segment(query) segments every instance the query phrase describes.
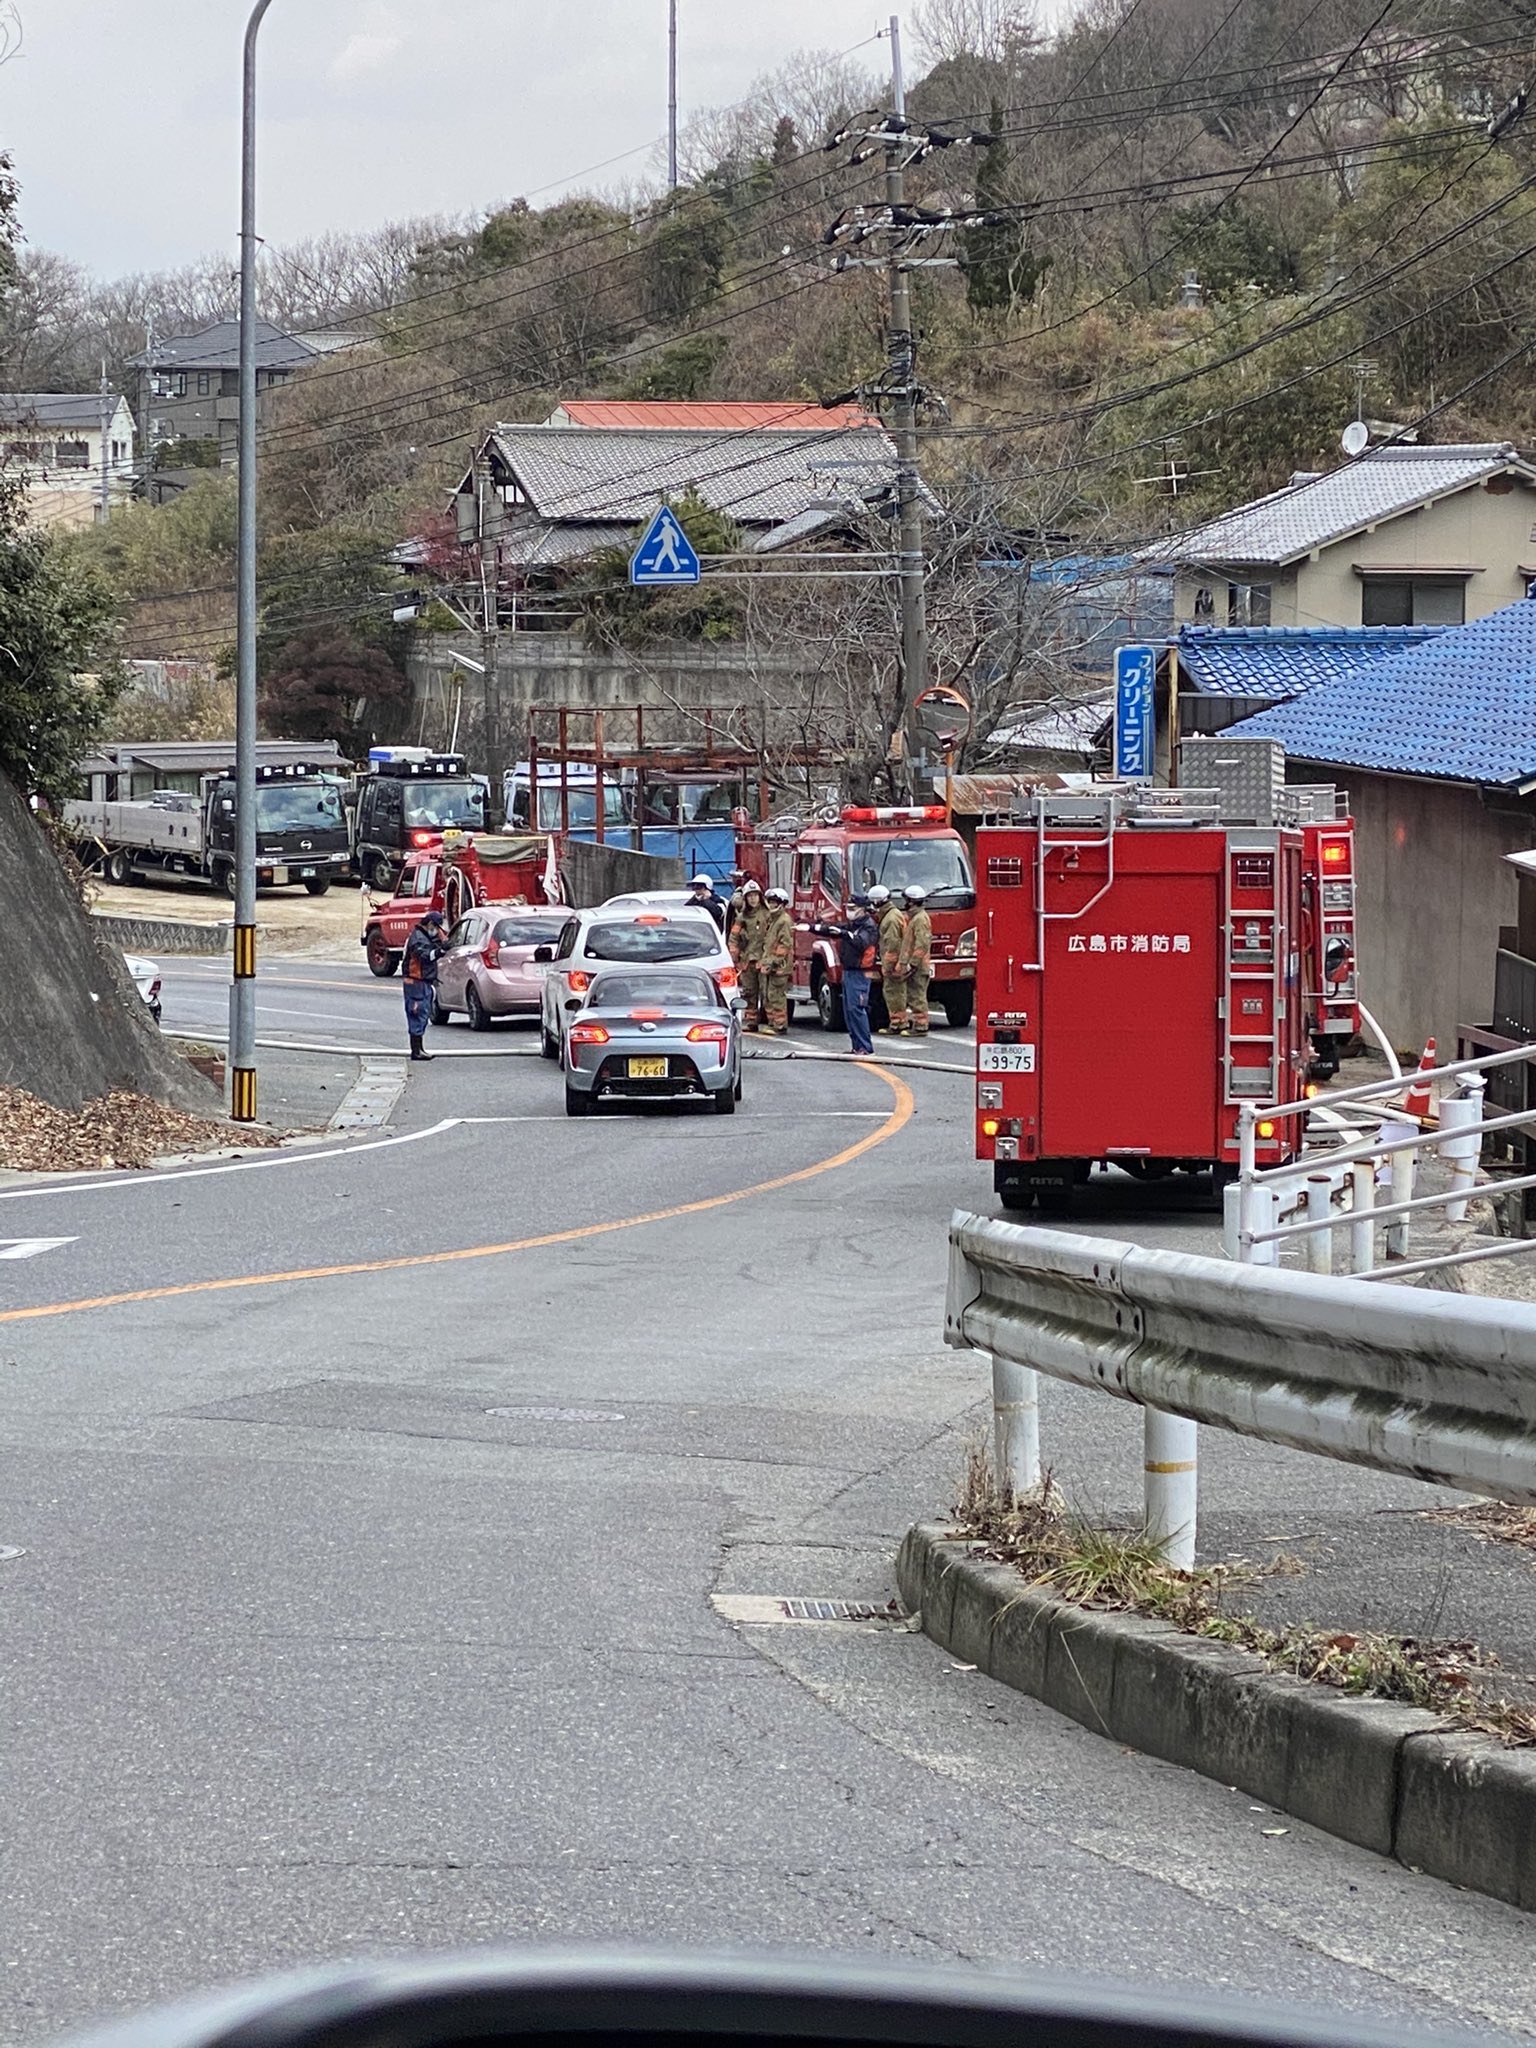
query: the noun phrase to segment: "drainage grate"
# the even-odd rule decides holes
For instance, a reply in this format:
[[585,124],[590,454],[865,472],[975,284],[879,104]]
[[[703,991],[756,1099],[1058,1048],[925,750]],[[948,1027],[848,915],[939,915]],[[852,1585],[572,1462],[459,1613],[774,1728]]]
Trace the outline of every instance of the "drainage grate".
[[490,1415],[504,1418],[583,1423],[593,1422],[616,1423],[626,1420],[622,1413],[592,1409],[548,1406],[498,1406],[484,1411]]
[[826,1599],[785,1598],[778,1603],[786,1619],[798,1621],[837,1621],[842,1622],[903,1621],[907,1618],[904,1610],[895,1599],[883,1604]]

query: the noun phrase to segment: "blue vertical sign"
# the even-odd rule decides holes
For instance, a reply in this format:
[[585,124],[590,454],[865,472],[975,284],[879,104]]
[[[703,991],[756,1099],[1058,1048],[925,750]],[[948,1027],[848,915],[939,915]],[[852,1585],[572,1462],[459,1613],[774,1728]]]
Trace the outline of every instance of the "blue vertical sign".
[[1156,652],[1151,646],[1121,646],[1115,653],[1114,773],[1119,780],[1151,781],[1154,771],[1155,743],[1154,707],[1156,664]]

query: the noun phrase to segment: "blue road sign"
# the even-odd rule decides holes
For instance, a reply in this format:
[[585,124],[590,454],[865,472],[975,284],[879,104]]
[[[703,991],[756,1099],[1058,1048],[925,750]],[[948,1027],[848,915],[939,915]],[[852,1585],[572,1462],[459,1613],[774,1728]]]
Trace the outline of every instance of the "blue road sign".
[[1155,650],[1149,646],[1122,646],[1115,651],[1114,773],[1123,780],[1151,780],[1154,772],[1154,702],[1156,663]]
[[629,563],[629,581],[633,586],[690,585],[701,580],[701,568],[698,556],[672,510],[664,505],[656,513]]

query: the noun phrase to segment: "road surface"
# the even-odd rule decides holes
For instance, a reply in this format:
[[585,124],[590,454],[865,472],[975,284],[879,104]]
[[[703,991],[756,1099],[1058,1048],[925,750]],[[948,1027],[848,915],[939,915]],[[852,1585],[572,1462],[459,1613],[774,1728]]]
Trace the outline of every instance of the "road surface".
[[[720,1592],[885,1600],[900,1531],[953,1497],[986,1394],[977,1359],[940,1342],[946,1219],[955,1205],[992,1206],[971,1154],[967,1080],[849,1063],[753,1061],[737,1118],[661,1113],[567,1121],[551,1067],[521,1059],[441,1061],[412,1073],[395,1132],[345,1148],[152,1177],[109,1176],[0,1195],[0,1237],[65,1240],[0,1268],[0,1357],[5,1369],[0,1586],[5,1641],[0,2036],[13,2042],[216,1979],[359,1951],[567,1939],[765,1944],[1087,1973],[1528,2039],[1536,2026],[1536,1952],[1527,1918],[1276,1818],[1240,1793],[1122,1750],[961,1668],[918,1633],[845,1624],[736,1628],[711,1603]],[[1291,1514],[1420,1500],[1420,1490],[1214,1436],[1202,1472],[1212,1544],[1286,1533]],[[1136,1417],[1091,1394],[1049,1389],[1047,1447],[1089,1508],[1134,1508],[1140,1479]],[[263,978],[264,1028],[397,1031],[398,986],[275,967]],[[1133,1188],[1107,1195],[1106,1226],[1204,1249],[1210,1214],[1130,1218]],[[181,969],[167,1007],[217,1002],[216,978]]]

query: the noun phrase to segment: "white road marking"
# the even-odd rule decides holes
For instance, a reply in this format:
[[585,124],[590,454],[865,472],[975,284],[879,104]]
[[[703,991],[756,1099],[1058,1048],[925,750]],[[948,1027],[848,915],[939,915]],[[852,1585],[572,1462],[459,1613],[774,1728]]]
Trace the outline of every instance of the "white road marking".
[[8,1239],[0,1239],[0,1260],[18,1260],[30,1258],[77,1241],[75,1236],[63,1237]]
[[141,1190],[214,1174],[229,1174],[241,1178],[256,1171],[336,1159],[417,1142],[455,1129],[464,1119],[449,1118],[420,1131],[354,1145],[225,1161],[219,1165],[145,1173],[111,1179],[0,1191],[0,1200],[40,1199],[52,1195],[71,1195],[102,1190]]

